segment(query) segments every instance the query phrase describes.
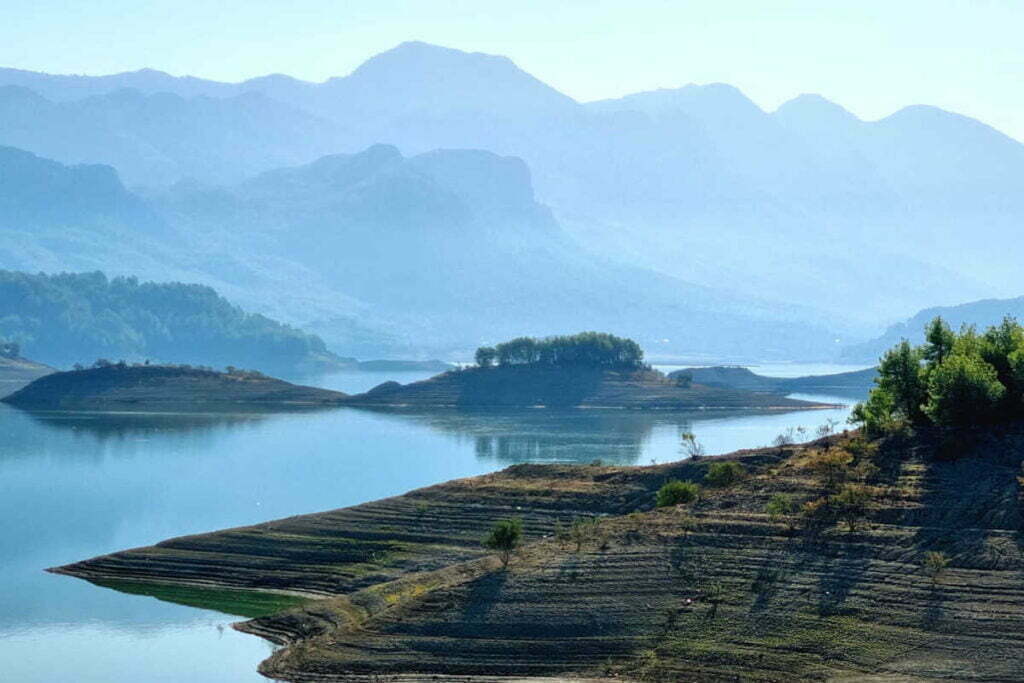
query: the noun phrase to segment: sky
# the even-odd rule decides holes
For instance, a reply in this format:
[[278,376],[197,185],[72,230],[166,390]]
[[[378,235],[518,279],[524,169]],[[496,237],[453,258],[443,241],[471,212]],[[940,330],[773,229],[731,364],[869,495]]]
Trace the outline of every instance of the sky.
[[703,0],[698,2],[655,0],[505,0],[243,0],[37,0],[7,4],[0,28],[0,66],[58,73],[104,74],[149,67],[176,74],[232,81],[277,72],[315,81],[346,74],[370,56],[412,39],[461,49],[509,56],[523,69],[581,102],[688,83],[726,82],[738,87],[767,111],[800,93],[817,92],[871,121],[911,104],[931,104],[977,118],[1024,141],[1024,0],[851,0],[843,1]]

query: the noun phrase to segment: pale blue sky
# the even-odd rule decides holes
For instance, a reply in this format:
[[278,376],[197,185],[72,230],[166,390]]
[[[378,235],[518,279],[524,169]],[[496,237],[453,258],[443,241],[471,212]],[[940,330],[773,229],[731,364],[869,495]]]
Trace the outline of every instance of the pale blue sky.
[[507,55],[532,74],[577,99],[589,100],[649,89],[719,81],[734,84],[767,110],[802,92],[819,92],[867,119],[879,118],[907,104],[928,103],[975,116],[1024,141],[1024,0],[710,0],[694,2],[655,0],[605,1],[345,0],[38,0],[6,4],[0,24],[0,65],[48,72],[102,74],[145,67],[230,81],[277,71],[313,81],[347,73],[367,57],[405,40],[417,39],[461,49]]

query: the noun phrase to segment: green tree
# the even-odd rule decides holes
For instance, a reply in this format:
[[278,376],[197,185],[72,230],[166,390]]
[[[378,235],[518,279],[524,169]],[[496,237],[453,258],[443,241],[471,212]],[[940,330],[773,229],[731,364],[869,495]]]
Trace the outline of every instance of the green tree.
[[699,499],[700,495],[700,487],[695,483],[676,480],[672,480],[663,485],[658,491],[656,495],[656,503],[657,507],[666,507],[692,503]]
[[1019,410],[1024,392],[1024,384],[1019,376],[1020,361],[1024,350],[1024,328],[1013,318],[1007,315],[998,326],[990,327],[980,338],[980,357],[996,370],[998,380],[1006,389],[1003,399],[1004,407],[1009,415]]
[[705,475],[705,483],[710,486],[717,487],[729,487],[735,485],[745,476],[746,472],[742,464],[737,462],[715,462],[710,465]]
[[936,424],[944,426],[965,427],[991,419],[1005,392],[1005,387],[999,382],[996,370],[978,356],[967,355],[954,352],[932,370],[929,376],[927,414]]
[[899,419],[912,423],[919,422],[923,418],[922,407],[926,399],[926,389],[922,374],[921,363],[922,353],[905,340],[886,353],[881,360],[877,381],[878,389],[891,396],[895,416]]
[[931,363],[941,363],[945,358],[951,352],[956,336],[946,322],[940,317],[936,317],[926,325],[925,334],[926,343],[923,352],[923,357]]
[[500,521],[495,523],[488,535],[483,539],[483,545],[487,548],[497,552],[502,563],[503,568],[507,568],[513,553],[520,543],[522,538],[522,525],[520,520],[514,518]]
[[478,348],[475,354],[475,360],[478,366],[482,368],[488,368],[492,367],[498,355],[495,348],[486,346]]

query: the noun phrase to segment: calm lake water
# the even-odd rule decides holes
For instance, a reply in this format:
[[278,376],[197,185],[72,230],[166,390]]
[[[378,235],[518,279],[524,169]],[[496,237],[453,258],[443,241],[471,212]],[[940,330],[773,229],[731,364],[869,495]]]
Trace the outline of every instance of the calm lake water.
[[[454,478],[490,472],[520,461],[562,461],[643,464],[679,459],[679,433],[692,430],[710,454],[763,445],[791,426],[814,428],[830,419],[845,421],[849,409],[727,416],[716,412],[644,415],[609,411],[526,411],[474,414],[389,414],[350,409],[271,415],[29,414],[0,404],[0,651],[4,680],[27,683],[140,681],[210,683],[264,680],[255,672],[257,663],[272,652],[271,644],[228,628],[236,617],[100,588],[83,581],[44,573],[44,568],[181,535],[351,505]],[[356,372],[305,382],[356,393],[391,378],[404,383],[425,377],[423,373],[374,374]],[[754,368],[759,372],[781,376],[807,374],[806,366],[789,365]],[[818,365],[813,372],[839,372],[857,367]],[[806,397],[849,405],[855,397]]]

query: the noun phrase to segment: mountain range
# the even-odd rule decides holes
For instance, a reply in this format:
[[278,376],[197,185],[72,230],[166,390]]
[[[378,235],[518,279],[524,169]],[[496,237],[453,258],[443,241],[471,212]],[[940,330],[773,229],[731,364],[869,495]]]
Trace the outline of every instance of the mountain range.
[[[66,224],[37,215],[33,222],[17,221],[23,238],[0,253],[0,266],[28,269],[37,261],[101,267],[111,274],[153,278],[184,277],[231,293],[232,301],[319,333],[333,349],[360,356],[383,348],[398,353],[451,352],[499,338],[596,328],[632,335],[667,352],[702,357],[818,355],[833,342],[833,334],[814,311],[731,294],[597,256],[582,248],[533,197],[529,171],[521,160],[477,150],[442,150],[406,157],[392,146],[375,145],[360,153],[327,156],[307,165],[275,169],[234,185],[216,186],[185,182],[141,197],[118,185],[117,201],[134,201],[156,218],[162,232],[114,214],[106,203],[80,212],[83,225],[98,224],[90,239],[56,239]],[[6,173],[48,168],[55,187],[83,173],[81,168],[64,166],[9,149],[6,157],[19,160]],[[45,184],[35,186],[40,195],[52,194]]]
[[[556,91],[505,58],[416,43],[404,43],[367,61],[350,74],[315,84],[276,74],[232,84],[145,70],[103,77],[63,76],[0,69],[0,141],[67,164],[112,164],[138,193],[162,206],[164,220],[195,238],[196,225],[209,223],[217,201],[227,201],[231,225],[252,227],[255,223],[237,203],[261,203],[259,186],[286,177],[285,167],[313,167],[387,142],[411,160],[442,150],[485,150],[499,157],[517,157],[529,171],[538,204],[548,207],[562,242],[586,251],[588,259],[645,272],[650,279],[632,291],[647,297],[663,276],[711,289],[755,309],[773,300],[816,326],[863,338],[918,308],[1019,294],[1018,265],[1024,249],[1016,238],[1024,209],[1024,145],[973,119],[915,104],[879,121],[864,121],[818,95],[802,95],[768,113],[728,84],[690,85],[584,104]],[[317,306],[316,319],[366,320],[366,307],[380,308],[387,295],[367,282],[347,288],[338,305]],[[238,281],[192,259],[184,269],[235,297],[249,296]],[[257,265],[206,253],[197,260],[224,258],[235,268],[269,274],[278,255],[261,251]],[[337,291],[330,278],[302,261],[317,302]],[[333,193],[321,190],[294,219],[309,228],[315,205],[331,204]],[[390,334],[405,329],[409,320],[388,310],[379,314]],[[296,197],[280,199],[296,208]]]

